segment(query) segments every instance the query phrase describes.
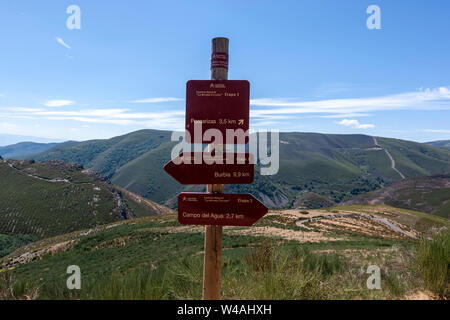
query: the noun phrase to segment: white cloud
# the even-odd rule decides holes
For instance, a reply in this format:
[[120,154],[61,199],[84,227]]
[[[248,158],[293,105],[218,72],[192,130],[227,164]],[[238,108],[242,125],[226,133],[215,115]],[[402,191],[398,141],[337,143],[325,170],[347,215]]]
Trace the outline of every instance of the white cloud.
[[281,98],[270,98],[252,99],[250,102],[253,107],[271,107],[273,108],[253,109],[251,114],[255,117],[261,117],[265,115],[280,114],[326,113],[335,114],[346,114],[363,113],[372,111],[395,110],[446,110],[450,109],[450,86],[437,88],[377,97],[342,99],[321,100],[313,101],[298,101],[293,99]]
[[159,97],[155,98],[150,98],[135,100],[131,101],[131,102],[136,103],[153,103],[170,102],[177,101],[181,101],[184,99],[169,97]]
[[424,130],[419,130],[424,132],[439,133],[450,133],[450,130],[446,129],[422,129]]
[[362,129],[366,129],[372,128],[376,127],[372,124],[360,124],[358,120],[354,119],[343,119],[342,121],[338,122],[338,124],[353,128]]
[[59,37],[56,37],[57,42],[68,49],[72,49],[71,48],[67,43],[65,43],[63,39]]
[[51,120],[69,120],[81,122],[91,123],[108,124],[125,125],[129,125],[133,123],[133,120],[123,119],[114,119],[94,118],[80,117],[50,116],[51,117],[46,117],[46,119]]
[[32,115],[41,119],[54,120],[68,120],[86,123],[111,124],[124,126],[131,125],[142,125],[155,128],[167,129],[171,129],[175,126],[178,128],[183,127],[184,121],[184,111],[173,111],[140,113],[132,112],[128,109],[89,109],[69,111],[65,110],[49,110],[34,108],[11,108],[9,109],[17,112],[10,115],[4,114],[9,117],[25,116],[24,113],[28,116]]
[[72,105],[74,102],[75,101],[67,100],[50,100],[42,104],[48,107],[59,107]]
[[7,108],[7,110],[22,112],[34,112],[43,111],[46,109],[36,108],[32,108],[16,107],[10,107],[12,108]]
[[0,128],[17,128],[17,125],[13,123],[3,122],[1,123],[0,124]]
[[364,113],[347,113],[343,114],[336,114],[319,116],[319,118],[341,118],[358,117],[367,117],[372,116],[372,114]]

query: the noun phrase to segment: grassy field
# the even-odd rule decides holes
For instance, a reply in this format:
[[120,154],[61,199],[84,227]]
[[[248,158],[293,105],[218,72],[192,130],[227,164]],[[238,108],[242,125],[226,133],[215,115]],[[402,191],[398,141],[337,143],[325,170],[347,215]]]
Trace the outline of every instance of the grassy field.
[[[250,228],[236,227],[226,227],[224,231],[223,248],[222,297],[228,299],[403,299],[414,296],[417,292],[426,292],[427,296],[434,298],[447,296],[447,291],[442,291],[442,278],[438,287],[431,285],[426,272],[430,267],[420,262],[436,256],[433,250],[423,250],[431,240],[426,240],[430,233],[437,228],[448,234],[449,220],[383,206],[354,206],[352,207],[309,211],[301,213],[297,210],[273,212]],[[12,291],[15,298],[31,297],[43,299],[201,299],[203,252],[203,227],[179,225],[174,214],[122,221],[107,225],[91,233],[77,232],[39,241],[24,247],[0,260],[3,270],[0,274],[0,294]],[[317,221],[312,221],[303,227],[297,226],[295,222],[302,217],[324,216],[337,213],[384,217],[406,230],[413,230],[413,226],[421,226],[420,240],[404,237],[391,231],[381,230],[377,224],[370,225],[360,219],[351,220],[346,226],[338,225],[333,229],[326,228]],[[66,270],[69,265],[79,265],[82,273],[82,290],[68,290],[66,286],[67,275]],[[381,270],[381,290],[369,290],[365,284],[369,276],[366,272],[369,265],[378,265]],[[358,221],[369,231],[377,231],[377,234],[367,235],[364,230],[352,227]],[[25,253],[31,254],[30,261],[21,264],[19,258]],[[445,267],[449,259],[438,255],[437,261]],[[428,222],[417,224],[424,219]]]

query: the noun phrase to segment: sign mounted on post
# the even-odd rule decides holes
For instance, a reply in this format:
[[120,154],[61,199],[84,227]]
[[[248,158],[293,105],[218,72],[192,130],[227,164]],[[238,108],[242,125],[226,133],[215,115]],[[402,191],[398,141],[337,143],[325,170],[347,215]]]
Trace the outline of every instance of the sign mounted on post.
[[[189,134],[186,137],[186,143],[204,143],[203,139],[203,133],[209,129],[216,129],[220,131],[222,135],[224,143],[233,144],[244,144],[248,143],[248,136],[242,140],[234,138],[233,141],[226,141],[226,130],[231,129],[234,131],[241,129],[243,134],[249,130],[249,115],[250,85],[247,80],[191,80],[187,82],[186,91],[186,130]],[[195,123],[201,123],[201,130],[200,134],[194,134]],[[205,143],[211,143],[211,141],[206,141]]]
[[251,226],[268,212],[268,208],[250,194],[222,194],[200,193],[180,193],[178,196],[178,220],[181,224],[198,225],[242,226]]
[[192,184],[251,184],[254,180],[254,158],[252,154],[248,153],[223,153],[220,155],[210,155],[207,153],[196,152],[194,153],[182,153],[164,166],[164,170],[181,184],[187,185]]

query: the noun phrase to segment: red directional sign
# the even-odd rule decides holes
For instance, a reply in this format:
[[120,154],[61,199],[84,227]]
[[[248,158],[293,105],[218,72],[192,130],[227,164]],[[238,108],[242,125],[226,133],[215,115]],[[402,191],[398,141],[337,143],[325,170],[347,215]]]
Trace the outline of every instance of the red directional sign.
[[225,194],[203,193],[180,193],[178,196],[178,220],[181,224],[200,225],[244,226],[250,226],[260,219],[268,212],[268,208],[256,199],[251,194]]
[[[224,142],[228,144],[244,144],[248,142],[248,137],[240,141],[239,139],[232,139],[235,141],[226,141],[226,130],[230,129],[234,130],[241,129],[246,133],[249,128],[249,115],[250,85],[248,81],[244,80],[191,80],[187,82],[186,99],[186,130],[189,134],[185,135],[187,143],[203,143],[203,133],[209,129],[217,129],[221,132]],[[200,134],[194,134],[194,127],[196,123],[202,126]],[[212,141],[205,141],[206,144]]]
[[220,155],[211,155],[207,153],[196,152],[192,153],[181,154],[164,166],[164,170],[181,184],[251,184],[254,179],[254,165],[253,156],[249,153],[223,153]]

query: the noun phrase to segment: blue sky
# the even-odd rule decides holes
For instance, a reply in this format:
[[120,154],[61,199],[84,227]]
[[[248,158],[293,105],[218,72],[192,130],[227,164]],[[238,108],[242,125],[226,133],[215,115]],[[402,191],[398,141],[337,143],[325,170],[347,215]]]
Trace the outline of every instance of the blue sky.
[[[450,1],[382,1],[378,0],[296,1],[231,0],[227,1],[126,1],[44,0],[40,1],[2,0],[0,6],[0,133],[68,140],[107,138],[145,128],[176,130],[183,127],[185,84],[189,79],[209,79],[210,40],[217,35],[230,38],[230,79],[245,79],[251,82],[251,127],[255,129],[331,133],[359,133],[420,141],[450,139]],[[70,30],[66,27],[67,7],[74,4],[81,8],[81,30]],[[381,12],[381,30],[369,30],[366,25],[368,5],[379,5]]]

